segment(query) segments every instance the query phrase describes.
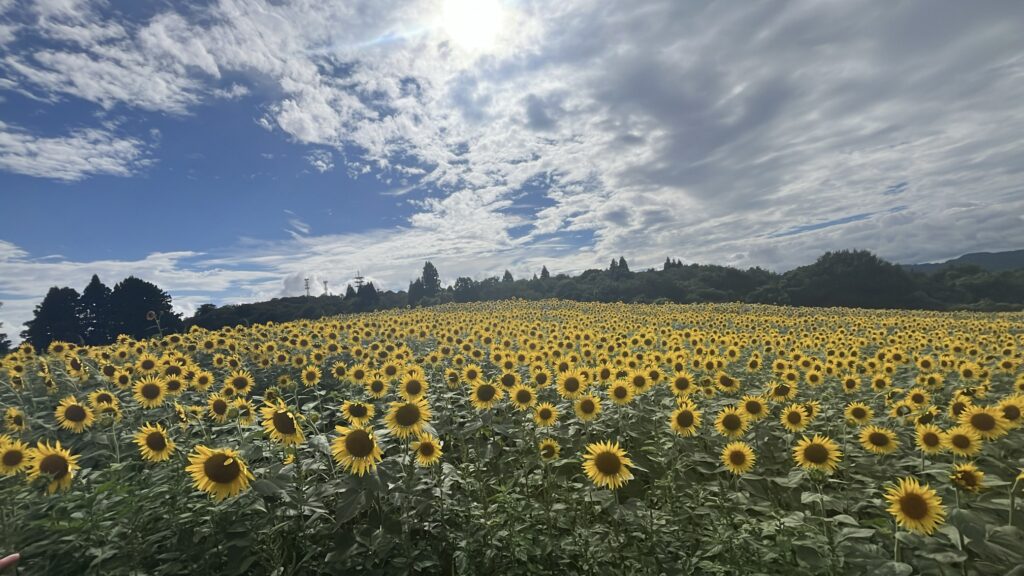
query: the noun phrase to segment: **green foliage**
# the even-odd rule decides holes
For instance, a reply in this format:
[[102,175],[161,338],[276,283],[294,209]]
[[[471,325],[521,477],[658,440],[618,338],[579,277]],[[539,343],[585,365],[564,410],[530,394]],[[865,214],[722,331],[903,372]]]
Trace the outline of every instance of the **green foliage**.
[[44,349],[53,341],[58,340],[81,344],[83,340],[85,331],[81,319],[81,312],[79,295],[77,291],[71,288],[64,288],[52,287],[39,305],[35,307],[33,319],[25,323],[26,328],[21,334],[22,338],[38,349]]

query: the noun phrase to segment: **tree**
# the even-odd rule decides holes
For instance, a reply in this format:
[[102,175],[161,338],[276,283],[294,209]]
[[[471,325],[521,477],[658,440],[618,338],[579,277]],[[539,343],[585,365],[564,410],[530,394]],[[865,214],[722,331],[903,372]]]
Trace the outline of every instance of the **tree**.
[[422,279],[418,279],[410,283],[407,296],[407,301],[410,306],[415,306],[420,303],[424,296],[424,285]]
[[626,260],[622,255],[618,262],[618,268],[619,272],[626,273],[630,272],[630,270]]
[[35,307],[33,319],[25,323],[26,328],[21,334],[22,338],[30,343],[38,350],[45,350],[51,342],[59,340],[78,344],[84,341],[83,335],[84,331],[80,316],[80,297],[77,291],[71,288],[52,287],[48,292],[40,304]]
[[101,282],[98,276],[94,274],[90,282],[83,291],[80,300],[80,304],[85,343],[91,345],[101,345],[114,341],[110,332],[110,300],[111,290]]
[[[7,337],[6,333],[0,332],[0,357],[10,352],[12,343]],[[3,324],[4,323],[0,322],[0,329],[3,329]],[[2,302],[0,302],[0,307],[2,307]]]
[[427,261],[424,265],[421,278],[425,297],[432,297],[437,295],[441,289],[440,281],[438,271],[431,262]]
[[349,300],[356,297],[356,292],[352,285],[348,284],[345,292],[344,299]]
[[513,276],[510,271],[506,269],[503,276],[502,281],[503,282],[509,283],[514,282],[514,280]]
[[545,280],[549,279],[550,278],[550,274],[546,266],[543,266],[540,275],[540,279]]
[[125,334],[136,339],[150,337],[158,334],[157,324],[160,332],[169,333],[180,331],[182,324],[180,316],[173,312],[171,296],[156,285],[138,278],[131,276],[116,284],[110,296],[111,337],[115,338],[119,334]]

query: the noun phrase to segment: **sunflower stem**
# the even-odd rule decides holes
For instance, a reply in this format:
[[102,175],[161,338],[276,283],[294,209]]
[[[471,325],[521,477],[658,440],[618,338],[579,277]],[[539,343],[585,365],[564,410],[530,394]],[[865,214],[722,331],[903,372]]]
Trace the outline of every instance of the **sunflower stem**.
[[1011,486],[1009,494],[1008,526],[1014,526],[1015,502],[1016,491],[1020,481],[1020,478],[1018,477]]

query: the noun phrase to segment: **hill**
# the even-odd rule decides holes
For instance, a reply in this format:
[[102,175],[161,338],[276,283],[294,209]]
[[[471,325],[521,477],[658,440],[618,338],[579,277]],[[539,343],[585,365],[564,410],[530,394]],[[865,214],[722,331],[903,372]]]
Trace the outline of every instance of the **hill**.
[[1024,250],[1013,250],[1015,251],[969,253],[948,261],[937,263],[927,263],[903,265],[907,271],[929,274],[955,266],[976,266],[990,272],[999,272],[1020,269],[1024,269]]

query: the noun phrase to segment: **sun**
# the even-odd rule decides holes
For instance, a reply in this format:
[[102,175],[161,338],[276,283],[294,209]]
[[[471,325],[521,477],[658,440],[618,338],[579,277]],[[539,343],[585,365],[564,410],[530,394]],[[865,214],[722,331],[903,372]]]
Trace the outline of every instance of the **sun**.
[[493,48],[501,31],[504,18],[504,11],[499,0],[444,0],[441,21],[443,30],[456,46],[471,52],[482,52]]

